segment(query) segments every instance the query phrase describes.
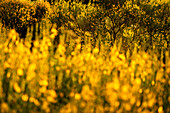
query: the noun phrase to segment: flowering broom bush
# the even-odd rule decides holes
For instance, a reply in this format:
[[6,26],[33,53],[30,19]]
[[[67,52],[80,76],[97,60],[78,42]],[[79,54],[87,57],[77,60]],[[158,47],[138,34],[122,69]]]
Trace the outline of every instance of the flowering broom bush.
[[1,11],[0,17],[3,24],[3,25],[12,29],[16,29],[17,32],[20,33],[20,37],[23,38],[25,38],[27,30],[27,28],[36,23],[36,22],[40,22],[42,18],[45,18],[46,16],[50,16],[50,11],[51,13],[50,7],[48,2],[39,2],[31,3],[27,1],[13,0],[6,0],[0,3],[0,13]]
[[[139,112],[157,112],[161,113],[165,112],[169,112],[169,104],[170,100],[169,91],[170,80],[169,76],[170,72],[170,58],[169,51],[166,51],[166,62],[159,60],[155,53],[148,53],[142,50],[142,49],[137,52],[137,47],[130,51],[134,53],[130,56],[121,53],[121,43],[115,45],[110,47],[104,44],[95,47],[91,46],[91,42],[81,46],[80,39],[74,40],[70,40],[69,45],[66,44],[64,40],[65,36],[60,36],[60,43],[55,52],[53,43],[54,39],[49,36],[45,36],[41,39],[36,39],[31,53],[30,48],[30,43],[28,39],[24,43],[20,41],[17,33],[13,30],[9,33],[8,38],[2,38],[0,45],[0,53],[1,51],[0,60],[1,69],[0,78],[0,98],[1,112],[59,112],[63,113],[68,112]],[[52,28],[51,35],[57,35],[57,30],[53,29]]]
[[[8,0],[7,0],[0,3],[0,10],[1,14],[0,15],[1,20],[4,25],[5,26],[9,27],[13,29],[17,29],[15,30],[20,33],[24,31],[25,33],[26,31],[22,29],[25,29],[34,22],[36,21],[36,18],[34,18],[35,13],[35,9],[28,1]],[[20,36],[23,37],[23,36],[24,35]]]
[[[36,35],[35,41],[33,43],[29,38],[25,38],[25,41],[20,40],[19,34],[13,29],[9,32],[0,24],[0,105],[0,112],[49,112],[54,113],[58,112],[62,113],[79,112],[97,113],[112,112],[121,112],[125,113],[130,112],[140,113],[145,112],[161,113],[170,112],[170,75],[170,64],[169,37],[167,25],[169,21],[167,15],[161,18],[161,12],[168,12],[167,2],[157,6],[154,4],[139,2],[126,1],[121,8],[113,5],[111,9],[106,9],[96,6],[81,5],[81,3],[58,2],[53,7],[51,21],[57,25],[57,29],[51,28],[51,24],[47,18],[45,26],[40,22],[41,37]],[[68,32],[70,28],[83,33],[74,39]],[[93,31],[82,23],[89,25],[95,23],[97,28]],[[59,43],[54,45],[56,35],[59,37]],[[100,13],[103,18],[99,22],[96,22]],[[33,44],[32,51],[30,50],[32,42]],[[160,24],[160,27],[152,27]],[[158,8],[164,6],[163,10]],[[94,45],[93,38],[96,38]],[[148,8],[152,9],[149,13]],[[29,37],[28,33],[25,37]],[[81,42],[83,38],[84,43]],[[98,36],[97,38],[93,36]]]

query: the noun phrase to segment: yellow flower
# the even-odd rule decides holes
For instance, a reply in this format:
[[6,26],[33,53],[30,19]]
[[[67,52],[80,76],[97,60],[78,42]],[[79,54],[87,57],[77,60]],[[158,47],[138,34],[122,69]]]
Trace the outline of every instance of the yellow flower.
[[8,51],[8,47],[4,47],[4,52],[7,53]]
[[136,78],[136,83],[137,85],[141,85],[141,79],[140,78]]
[[34,47],[39,47],[39,42],[38,41],[34,41]]
[[59,44],[58,47],[57,52],[58,50],[59,54],[63,55],[64,54],[66,50],[64,46],[61,44]]
[[98,105],[96,109],[96,113],[105,113],[104,110],[103,106],[102,105]]
[[48,46],[51,46],[53,44],[50,42],[48,42]]
[[81,99],[81,95],[78,93],[75,94],[75,99],[78,100],[80,100]]
[[139,101],[138,102],[137,100],[136,105],[138,108],[141,104],[141,102]]
[[117,101],[115,103],[115,107],[119,107],[120,103],[121,102]]
[[49,102],[55,103],[56,102],[54,98],[50,96],[48,96],[47,99],[48,103]]
[[155,99],[153,98],[149,100],[148,103],[148,107],[153,107],[153,106],[155,103]]
[[36,75],[36,73],[34,72],[27,72],[27,75],[26,80],[29,81],[35,77]]
[[122,85],[122,91],[125,93],[127,93],[129,88],[128,85],[124,85],[123,87]]
[[163,113],[163,107],[161,105],[158,109],[158,113]]
[[4,68],[7,69],[5,68],[10,68],[10,64],[7,62],[4,63]]
[[15,29],[13,29],[9,32],[12,34],[15,34],[16,33]]
[[17,71],[17,75],[22,76],[24,74],[23,69],[19,68]]
[[89,100],[94,98],[94,94],[92,90],[91,91],[88,85],[86,85],[84,86],[83,87],[81,94],[84,100],[89,101]]
[[52,98],[53,96],[54,98],[58,96],[57,95],[55,91],[54,90],[50,90],[48,91]]
[[82,102],[81,100],[80,107],[82,107],[82,108],[86,106],[86,104],[83,100]]
[[55,34],[51,34],[50,37],[52,39],[56,38],[55,37]]
[[94,48],[93,51],[94,54],[96,54],[100,51],[99,50],[98,48]]
[[47,101],[43,101],[42,109],[43,107],[44,111],[47,107],[48,108],[49,103]]
[[35,98],[34,97],[30,97],[29,100],[30,102],[34,102]]
[[142,93],[144,91],[141,89],[139,89],[139,93]]
[[19,87],[17,83],[14,83],[14,87],[13,85],[15,91],[18,93],[22,92],[21,91],[21,88]]
[[40,88],[39,91],[39,92],[44,93],[45,93],[46,89],[46,86],[44,86]]
[[9,108],[8,109],[8,104],[4,102],[1,104],[1,112],[4,113],[8,112]]
[[119,82],[114,82],[114,87],[113,85],[114,90],[118,91],[120,87],[120,86]]
[[52,28],[51,31],[51,33],[55,35],[55,37],[58,33],[58,31],[54,28]]
[[70,70],[68,68],[66,71],[67,75],[71,74],[70,73]]
[[40,83],[39,84],[42,86],[48,86],[48,81],[46,80],[42,80],[38,82]]
[[17,37],[17,33],[16,33],[15,29],[12,29],[9,34],[8,37],[12,39],[14,41],[15,41]]
[[156,84],[155,83],[154,79],[152,82],[152,85]]
[[123,54],[119,54],[119,58],[124,61],[125,61],[125,56]]
[[28,101],[28,95],[26,94],[24,95],[22,95],[22,100],[24,101]]
[[34,104],[37,106],[41,105],[40,104],[38,100],[36,99],[34,99]]
[[125,93],[122,93],[121,96],[122,100],[127,101],[129,99],[129,95]]
[[62,69],[58,66],[56,66],[56,71],[60,71]]
[[59,94],[62,99],[64,96],[64,95],[61,91]]
[[7,78],[10,78],[11,74],[9,71],[7,74]]
[[71,97],[74,97],[74,92],[72,92],[68,95]]
[[133,105],[136,101],[136,99],[133,95],[130,99],[130,104]]
[[76,48],[79,49],[81,48],[81,44],[77,44]]
[[107,83],[107,86],[106,86],[108,90],[112,90],[113,89],[117,91],[119,90],[120,86],[119,82],[117,81],[113,81],[115,82]]
[[124,110],[130,111],[131,109],[131,105],[127,103],[126,103],[124,107],[126,109]]
[[28,70],[30,71],[34,71],[36,69],[36,65],[37,64],[34,63],[30,64]]

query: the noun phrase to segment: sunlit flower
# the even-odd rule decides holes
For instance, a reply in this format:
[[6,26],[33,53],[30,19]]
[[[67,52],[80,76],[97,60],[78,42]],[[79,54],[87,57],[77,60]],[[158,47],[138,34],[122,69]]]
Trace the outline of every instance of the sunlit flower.
[[39,41],[37,40],[35,41],[34,42],[34,47],[39,47]]
[[69,95],[70,97],[74,97],[74,93],[72,91]]
[[55,103],[56,102],[54,98],[50,96],[48,96],[47,99],[48,103],[49,102]]
[[58,66],[56,66],[56,71],[60,71],[61,68]]
[[44,87],[39,88],[39,92],[44,93],[45,93],[47,89],[46,86],[42,86]]
[[13,88],[14,86],[14,90],[18,93],[22,92],[21,91],[21,89],[17,83],[14,83]]
[[34,102],[35,98],[34,97],[30,97],[29,100],[30,102]]
[[136,99],[133,95],[130,99],[130,103],[131,105],[135,104],[136,100]]
[[10,78],[11,74],[9,71],[7,74],[7,78]]
[[63,55],[64,54],[66,50],[64,46],[61,44],[59,44],[58,47],[57,52],[58,50],[59,54]]
[[58,32],[55,28],[52,28],[51,31],[52,35],[53,33],[55,37],[58,33]]
[[75,99],[78,100],[80,100],[81,99],[81,95],[78,93],[75,94]]
[[9,111],[9,108],[7,103],[3,102],[2,104],[1,102],[1,112],[4,113]]
[[54,98],[58,96],[57,95],[55,91],[53,90],[48,90],[48,91],[52,98],[53,96]]
[[139,78],[134,79],[136,80],[136,83],[137,85],[141,85],[141,79]]
[[124,106],[124,107],[126,111],[130,111],[131,109],[131,105],[128,103],[127,102]]
[[163,113],[163,107],[161,105],[158,109],[158,113]]
[[41,105],[40,104],[40,102],[36,99],[34,99],[34,104],[37,106]]
[[99,50],[98,48],[94,48],[93,51],[94,54],[96,54],[100,51]]
[[24,74],[23,69],[19,68],[17,71],[17,75],[22,76]]
[[39,84],[42,86],[48,86],[48,81],[46,80],[42,80],[38,82],[40,83]]
[[22,96],[22,100],[24,101],[28,101],[28,96],[29,95],[25,94],[23,95]]

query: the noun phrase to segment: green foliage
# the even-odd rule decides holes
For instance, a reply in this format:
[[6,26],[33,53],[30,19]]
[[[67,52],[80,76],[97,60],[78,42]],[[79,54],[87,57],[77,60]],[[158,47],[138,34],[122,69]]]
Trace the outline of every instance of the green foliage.
[[93,5],[85,5],[81,3],[76,3],[75,2],[71,3],[70,13],[71,11],[72,13],[72,17],[70,21],[71,26],[77,26],[79,30],[80,29],[84,31],[88,31],[93,32],[98,28],[96,28],[100,23],[101,21],[104,17],[102,13],[103,13],[101,8],[97,7],[96,7]]
[[[152,36],[156,34],[160,35],[164,34],[165,35],[165,39],[166,39],[168,34],[170,23],[169,18],[170,12],[169,3],[163,4],[154,5],[154,6],[146,4],[142,3],[144,4],[141,4],[140,6],[144,13],[141,15],[141,19],[140,24],[141,26],[146,28],[150,35]],[[156,36],[155,38],[157,38]]]
[[20,37],[25,38],[26,32],[27,32],[27,28],[36,23],[41,21],[42,19],[43,18],[48,17],[46,18],[50,17],[51,10],[50,9],[50,4],[47,2],[32,2],[17,0],[7,0],[0,3],[0,12],[3,12],[0,15],[1,20],[4,26],[12,29],[16,29],[17,32],[20,33]]
[[36,21],[34,17],[35,13],[36,15],[35,9],[32,4],[31,4],[27,1],[11,0],[6,0],[0,3],[0,17],[2,21],[3,24],[8,27],[14,28],[18,30],[28,26]]
[[47,2],[35,2],[35,8],[36,12],[35,17],[39,23],[42,19],[42,18],[46,18],[44,17],[49,18],[52,12],[51,7],[50,9],[50,4]]
[[69,8],[69,3],[62,0],[61,1],[56,3],[55,6],[52,7],[53,11],[53,13],[50,19],[50,20],[52,23],[56,23],[58,27],[60,27],[65,24],[69,22],[68,21],[70,17],[71,13],[70,15]]

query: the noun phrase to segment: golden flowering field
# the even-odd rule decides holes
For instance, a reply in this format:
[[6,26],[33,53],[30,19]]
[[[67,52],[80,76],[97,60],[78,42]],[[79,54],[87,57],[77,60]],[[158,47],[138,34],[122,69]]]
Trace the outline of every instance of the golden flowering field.
[[[0,112],[5,113],[44,113],[48,112],[55,113],[122,113],[169,113],[170,111],[170,61],[170,57],[169,44],[167,40],[161,40],[163,35],[157,35],[157,40],[151,44],[147,51],[144,45],[147,45],[147,42],[138,43],[138,34],[143,33],[142,28],[141,31],[133,32],[132,26],[124,28],[123,36],[118,39],[116,38],[113,44],[110,44],[103,35],[99,36],[95,41],[92,39],[96,38],[88,31],[84,31],[84,37],[78,36],[73,37],[73,33],[63,26],[56,28],[55,25],[46,22],[45,26],[40,26],[40,35],[36,32],[34,41],[31,40],[33,28],[28,29],[25,39],[20,38],[15,29],[4,28],[0,23],[0,104]],[[58,43],[56,45],[56,37],[59,36]],[[148,39],[152,35],[145,34]],[[167,30],[165,33],[169,37]],[[125,40],[123,39],[126,37],[130,37]],[[136,37],[136,39],[131,39],[132,37]],[[162,47],[158,46],[163,43]]]
[[23,41],[19,40],[18,34],[13,30],[10,31],[7,36],[3,33],[1,33],[2,38],[0,44],[0,90],[1,112],[64,112],[62,113],[71,112],[97,112],[95,113],[104,112],[157,112],[161,113],[170,111],[169,107],[170,98],[169,94],[170,76],[170,59],[169,52],[166,50],[166,63],[164,63],[156,57],[154,53],[147,53],[143,51],[138,51],[134,48],[132,55],[124,54],[120,52],[121,43],[115,45],[110,47],[106,45],[102,44],[93,48],[92,47],[89,41],[86,45],[81,45],[79,38],[70,41],[70,45],[66,45],[63,40],[64,36],[60,36],[60,43],[54,52],[53,38],[51,37],[58,34],[56,29],[52,29],[52,34],[48,35],[44,33],[43,39],[38,39],[34,42],[34,46],[31,53],[30,48],[31,44],[29,40]]

